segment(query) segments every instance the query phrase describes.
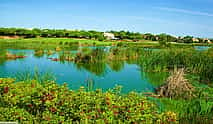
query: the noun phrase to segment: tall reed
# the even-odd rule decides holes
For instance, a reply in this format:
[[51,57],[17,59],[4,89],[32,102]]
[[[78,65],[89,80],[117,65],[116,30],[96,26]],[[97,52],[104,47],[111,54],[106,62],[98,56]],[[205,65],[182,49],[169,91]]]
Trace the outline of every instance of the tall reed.
[[201,82],[205,82],[208,83],[213,81],[213,74],[212,76],[213,70],[213,57],[210,53],[209,51],[197,51],[193,49],[163,49],[165,50],[154,51],[150,50],[146,51],[145,50],[141,56],[140,63],[140,65],[147,71],[164,71],[173,70],[176,68],[185,68],[187,71],[188,72],[199,76]]

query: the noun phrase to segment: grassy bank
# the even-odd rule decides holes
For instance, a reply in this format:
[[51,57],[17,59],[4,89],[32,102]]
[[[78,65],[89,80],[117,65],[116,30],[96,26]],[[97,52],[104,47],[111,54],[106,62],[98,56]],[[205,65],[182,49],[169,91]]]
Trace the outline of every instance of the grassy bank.
[[86,39],[82,39],[64,38],[25,38],[22,38],[18,39],[0,39],[0,48],[4,48],[23,49],[54,49],[57,47],[59,47],[65,50],[73,47],[84,46],[125,46],[123,47],[132,46],[143,47],[154,48],[158,48],[160,47],[158,43],[157,42],[143,41],[138,42],[122,41],[109,41],[111,40],[102,41]]
[[[62,47],[67,48],[74,46],[135,46],[139,47],[156,48],[161,48],[165,46],[162,46],[157,42],[146,40],[142,40],[135,42],[126,40],[120,41],[111,41],[109,40],[101,41],[89,39],[83,39],[65,38],[18,38],[16,39],[0,39],[0,41],[1,47],[10,48],[12,47],[26,49],[34,49],[41,48],[39,49],[46,48],[50,48],[50,49],[55,47],[58,46]],[[190,44],[180,43],[168,43],[170,44],[166,47],[184,47],[201,46],[211,46],[211,44],[194,43]]]
[[0,43],[2,47],[9,48],[13,47],[17,48],[28,49],[35,49],[39,48],[42,49],[54,48],[58,46],[60,47],[64,47],[66,48],[74,46],[108,46],[115,45],[115,43],[111,41],[107,42],[103,42],[95,40],[81,39],[62,38],[31,38],[27,39],[22,38],[18,39],[0,39]]

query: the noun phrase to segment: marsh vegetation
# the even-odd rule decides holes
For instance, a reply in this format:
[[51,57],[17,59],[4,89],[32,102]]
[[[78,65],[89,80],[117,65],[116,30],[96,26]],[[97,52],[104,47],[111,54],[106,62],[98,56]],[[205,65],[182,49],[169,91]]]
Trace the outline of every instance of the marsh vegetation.
[[[187,123],[191,122],[198,123],[202,122],[207,123],[211,122],[213,118],[213,83],[213,50],[210,45],[205,49],[201,49],[192,45],[171,45],[162,46],[158,44],[148,44],[116,42],[107,42],[102,46],[100,41],[91,42],[89,41],[78,42],[68,39],[55,39],[55,42],[50,39],[41,39],[41,41],[29,39],[22,40],[14,39],[10,42],[2,40],[0,48],[0,76],[3,77],[0,81],[1,95],[1,110],[8,114],[1,113],[0,120],[18,120],[21,122],[33,122],[37,123],[44,122],[58,123],[75,122],[73,123],[85,122],[98,123],[113,122],[117,123],[121,122],[132,123],[130,122],[165,123]],[[123,87],[121,91],[117,89],[111,90],[117,84]],[[11,110],[19,114],[14,116]],[[64,82],[68,82],[66,86],[62,85]],[[10,77],[14,79],[6,79]]]

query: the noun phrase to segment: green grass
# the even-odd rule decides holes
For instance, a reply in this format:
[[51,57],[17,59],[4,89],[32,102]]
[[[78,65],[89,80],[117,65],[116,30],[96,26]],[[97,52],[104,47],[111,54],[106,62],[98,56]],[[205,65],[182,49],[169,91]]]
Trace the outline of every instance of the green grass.
[[128,46],[135,47],[141,47],[156,48],[160,48],[160,47],[157,42],[143,41],[138,42],[126,41],[112,41],[106,40],[108,41],[102,41],[86,39],[82,39],[64,38],[31,38],[27,39],[22,38],[18,39],[0,39],[0,48],[4,48],[23,49],[54,49],[57,47],[59,47],[63,49],[64,50],[69,49],[73,47],[84,46],[119,46],[130,47]]
[[83,39],[79,39],[63,38],[32,38],[26,39],[23,38],[19,39],[0,39],[0,42],[15,43],[35,43],[48,44],[63,45],[69,45],[69,43],[74,43],[79,44],[77,43],[88,45],[110,45],[114,42],[106,42],[94,40]]

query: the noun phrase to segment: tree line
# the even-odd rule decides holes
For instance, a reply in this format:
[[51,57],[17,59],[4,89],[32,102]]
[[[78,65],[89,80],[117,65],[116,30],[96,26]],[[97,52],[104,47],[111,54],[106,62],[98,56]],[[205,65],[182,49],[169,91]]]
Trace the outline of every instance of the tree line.
[[54,37],[60,38],[64,37],[71,38],[80,38],[91,39],[104,40],[104,37],[102,33],[101,32],[93,31],[82,31],[84,30],[79,31],[75,30],[71,31],[63,29],[64,30],[58,29],[40,29],[36,28],[32,29],[16,28],[0,28],[0,35],[3,36],[20,36],[26,38],[46,37],[49,38],[56,38]]
[[145,40],[158,41],[161,43],[167,42],[171,42],[184,43],[204,43],[213,42],[213,39],[203,38],[196,38],[192,36],[177,37],[163,33],[163,34],[154,35],[150,33],[147,33],[142,35]]
[[[0,36],[18,36],[26,38],[46,37],[49,38],[60,38],[64,37],[69,38],[76,38],[93,39],[101,41],[106,40],[106,37],[102,34],[105,32],[100,32],[92,30],[88,31],[82,30],[76,30],[56,29],[40,29],[36,28],[32,29],[18,28],[0,28]],[[204,43],[211,41],[213,42],[213,40],[199,38],[195,38],[191,36],[179,37],[175,37],[171,35],[165,34],[160,34],[156,35],[149,33],[144,34],[126,31],[108,31],[108,33],[113,33],[118,40],[128,40],[137,41],[141,40],[158,41],[162,43],[169,42],[191,43],[195,42]]]

